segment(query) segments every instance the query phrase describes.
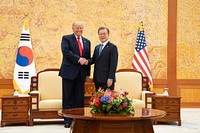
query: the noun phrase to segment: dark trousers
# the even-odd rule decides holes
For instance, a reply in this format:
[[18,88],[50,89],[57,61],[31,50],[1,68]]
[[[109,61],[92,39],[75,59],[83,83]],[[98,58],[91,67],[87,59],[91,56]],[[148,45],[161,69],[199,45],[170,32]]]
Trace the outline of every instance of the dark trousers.
[[99,88],[104,89],[104,91],[107,89],[114,90],[114,86],[115,82],[113,82],[113,84],[109,87],[108,88],[107,83],[101,83],[95,82],[96,93]]
[[[73,108],[77,108],[84,107],[84,81],[81,80],[81,78],[80,73],[74,80],[70,80],[68,79],[62,78],[62,103],[63,109]],[[70,118],[64,118],[64,123],[71,123],[72,121],[72,119]]]

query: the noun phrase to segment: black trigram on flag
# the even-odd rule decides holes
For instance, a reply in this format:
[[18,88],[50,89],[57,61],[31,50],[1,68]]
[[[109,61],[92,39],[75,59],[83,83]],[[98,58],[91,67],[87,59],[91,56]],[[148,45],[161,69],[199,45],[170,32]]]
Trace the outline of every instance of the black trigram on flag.
[[29,79],[29,72],[18,72],[18,79]]
[[30,34],[22,33],[20,39],[20,41],[30,41]]

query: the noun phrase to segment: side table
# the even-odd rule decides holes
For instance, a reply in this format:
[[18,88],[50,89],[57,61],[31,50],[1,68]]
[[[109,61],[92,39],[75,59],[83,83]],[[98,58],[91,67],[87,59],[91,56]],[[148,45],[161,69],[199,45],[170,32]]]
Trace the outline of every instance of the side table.
[[181,126],[181,116],[180,118],[181,114],[180,109],[181,97],[177,96],[159,96],[153,95],[152,98],[152,108],[155,109],[159,109],[167,112],[166,116],[162,118],[156,119],[155,120],[155,124],[157,124],[157,122],[174,122],[178,121],[178,126]]
[[30,102],[30,97],[29,95],[21,96],[14,96],[11,95],[7,96],[1,96],[2,102],[2,107],[1,123],[1,127],[3,127],[5,123],[10,123],[25,122],[28,127],[29,123],[29,112],[30,106],[29,108]]

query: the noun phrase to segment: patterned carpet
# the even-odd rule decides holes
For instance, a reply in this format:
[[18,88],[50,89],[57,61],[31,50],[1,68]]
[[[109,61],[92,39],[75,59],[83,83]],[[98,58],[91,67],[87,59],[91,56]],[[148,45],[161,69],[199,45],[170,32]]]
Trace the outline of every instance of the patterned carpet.
[[[182,126],[177,126],[177,123],[168,123],[155,125],[153,126],[154,128],[155,133],[200,133],[200,108],[191,109],[187,108],[182,108],[181,111]],[[46,123],[40,122],[36,123],[33,127],[23,126],[25,125],[11,126],[6,126],[2,128],[0,128],[0,133],[26,133],[24,132],[33,133],[69,133],[69,129],[64,128],[64,127],[61,120],[60,122],[54,123]]]

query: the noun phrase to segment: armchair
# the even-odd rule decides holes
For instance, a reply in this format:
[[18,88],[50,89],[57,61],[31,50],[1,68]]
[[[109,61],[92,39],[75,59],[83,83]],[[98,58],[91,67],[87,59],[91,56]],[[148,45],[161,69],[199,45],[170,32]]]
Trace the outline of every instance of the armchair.
[[[37,73],[37,76],[35,76],[31,77],[30,93],[31,97],[30,108],[30,120],[29,125],[32,126],[34,122],[34,119],[62,119],[62,117],[58,115],[57,111],[61,109],[62,109],[62,78],[58,76],[59,70],[58,68],[52,68],[50,69],[46,69],[41,71]],[[89,106],[88,102],[95,90],[94,84],[91,79],[85,83],[85,88],[84,106]]]
[[61,117],[57,114],[57,110],[62,109],[62,80],[58,75],[59,69],[45,69],[45,70],[38,72],[36,76],[31,77],[30,93],[31,97],[30,114],[30,121],[29,125],[31,125],[32,127],[34,119],[59,119],[63,118]]
[[116,73],[116,77],[115,90],[120,91],[120,89],[123,89],[129,92],[128,97],[133,99],[133,104],[137,109],[137,107],[142,108],[146,107],[145,106],[145,94],[148,93],[152,93],[149,90],[148,82],[148,78],[147,77],[143,77],[141,72],[131,69],[118,69]]

